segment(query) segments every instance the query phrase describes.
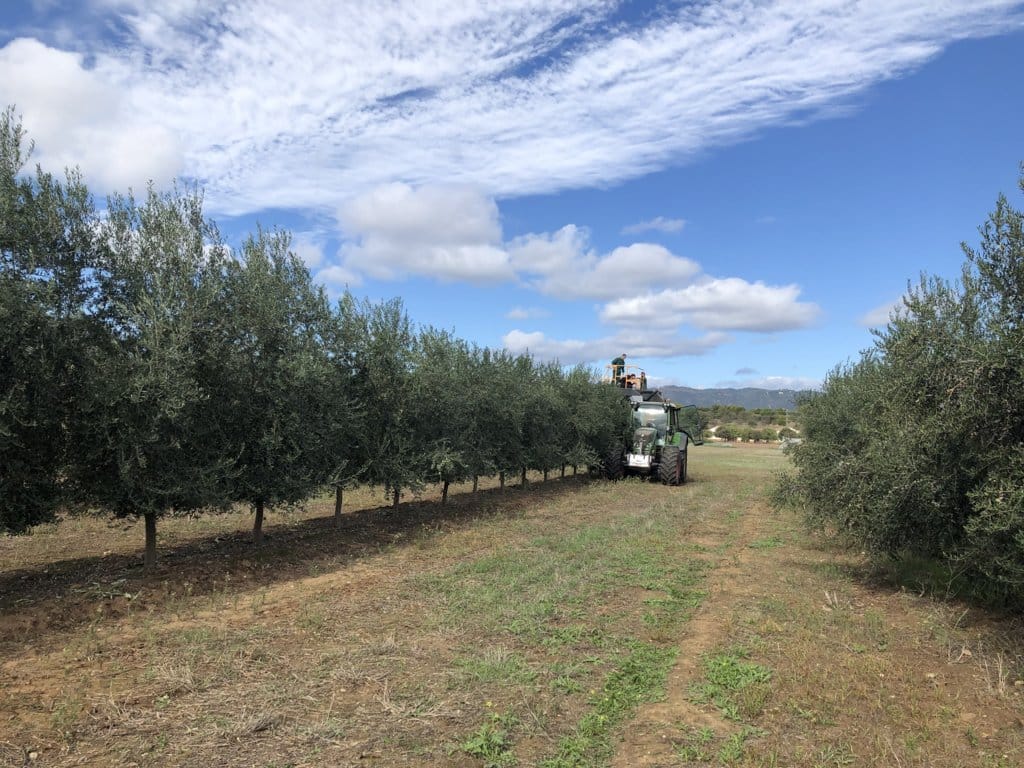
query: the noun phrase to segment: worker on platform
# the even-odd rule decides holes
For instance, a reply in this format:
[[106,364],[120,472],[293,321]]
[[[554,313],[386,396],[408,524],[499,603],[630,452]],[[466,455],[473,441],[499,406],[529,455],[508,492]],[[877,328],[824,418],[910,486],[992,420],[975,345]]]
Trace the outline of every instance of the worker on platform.
[[623,353],[611,361],[613,382],[618,386],[622,386],[624,378],[626,353]]

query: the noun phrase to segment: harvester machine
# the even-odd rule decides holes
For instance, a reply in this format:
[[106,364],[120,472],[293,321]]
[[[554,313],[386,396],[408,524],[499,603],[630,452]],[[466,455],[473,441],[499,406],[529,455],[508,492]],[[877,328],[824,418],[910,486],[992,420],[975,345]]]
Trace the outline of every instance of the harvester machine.
[[631,430],[620,446],[613,446],[603,462],[604,475],[611,479],[619,479],[627,474],[647,476],[669,485],[680,485],[687,479],[688,444],[699,445],[703,443],[702,428],[696,406],[692,405],[682,406],[668,400],[660,390],[647,388],[646,374],[633,366],[622,366],[617,376],[608,377],[605,381],[618,387],[631,412]]

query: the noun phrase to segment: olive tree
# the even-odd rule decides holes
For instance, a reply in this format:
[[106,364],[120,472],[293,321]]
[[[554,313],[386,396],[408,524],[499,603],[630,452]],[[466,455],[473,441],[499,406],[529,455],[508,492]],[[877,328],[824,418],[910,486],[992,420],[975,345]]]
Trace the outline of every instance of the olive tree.
[[71,501],[67,492],[69,452],[75,448],[69,439],[69,427],[79,416],[76,405],[87,379],[93,350],[103,342],[103,332],[94,314],[97,294],[94,276],[97,266],[96,216],[91,198],[79,174],[69,171],[63,181],[37,167],[34,174],[23,174],[32,149],[11,107],[0,113],[0,531],[20,532],[37,523],[52,520],[60,507]]
[[326,483],[335,467],[329,452],[338,400],[345,402],[344,388],[338,388],[337,369],[326,346],[334,330],[331,309],[322,288],[315,286],[303,261],[289,250],[290,236],[285,232],[259,230],[244,241],[237,258],[226,261],[223,290],[217,306],[218,354],[212,363],[211,395],[226,448],[225,457],[232,457],[225,495],[232,501],[249,503],[254,512],[253,538],[260,545],[265,510],[276,505],[297,503],[309,497],[316,488]]
[[145,562],[148,569],[156,560],[156,520],[167,513],[192,511],[225,503],[224,480],[231,464],[224,452],[224,436],[219,421],[212,417],[213,385],[205,373],[212,358],[220,354],[217,304],[223,299],[223,278],[226,250],[213,223],[204,218],[201,194],[175,191],[161,195],[151,189],[141,203],[131,195],[112,197],[108,202],[108,216],[101,229],[104,250],[99,277],[104,299],[97,312],[112,340],[97,360],[97,370],[79,404],[81,411],[74,437],[79,449],[74,476],[89,501],[120,516],[143,516],[146,536]]

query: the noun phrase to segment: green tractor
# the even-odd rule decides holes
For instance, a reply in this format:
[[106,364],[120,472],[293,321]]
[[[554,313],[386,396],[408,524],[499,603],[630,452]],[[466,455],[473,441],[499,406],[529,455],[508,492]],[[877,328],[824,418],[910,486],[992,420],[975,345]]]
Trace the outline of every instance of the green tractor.
[[604,475],[611,479],[619,479],[627,474],[648,476],[669,485],[679,485],[687,480],[687,450],[690,443],[702,445],[702,431],[696,406],[681,406],[665,399],[658,390],[628,391],[626,399],[631,410],[631,432],[625,439],[625,445],[614,447],[604,459]]

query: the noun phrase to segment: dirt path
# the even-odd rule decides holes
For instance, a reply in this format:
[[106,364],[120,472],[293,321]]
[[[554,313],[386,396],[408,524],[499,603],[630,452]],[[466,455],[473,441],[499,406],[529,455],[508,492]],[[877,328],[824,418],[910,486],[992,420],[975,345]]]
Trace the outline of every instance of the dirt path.
[[[869,567],[860,554],[837,549],[807,536],[795,514],[775,512],[757,497],[737,508],[731,520],[710,521],[702,542],[714,564],[707,578],[707,597],[683,633],[663,701],[643,707],[625,730],[612,763],[616,768],[695,765],[928,766],[1011,768],[1024,765],[1024,628],[1019,617],[1005,617],[931,593],[910,576],[895,582]],[[694,702],[694,687],[706,679],[702,658],[738,646],[750,652],[750,660],[771,669],[771,696],[755,716],[729,719],[713,704]]]
[[712,553],[714,566],[706,582],[707,597],[686,627],[685,634],[679,646],[677,662],[668,677],[665,700],[643,707],[627,730],[612,762],[615,768],[679,765],[674,747],[678,739],[680,722],[695,728],[709,728],[718,735],[736,732],[740,726],[727,720],[714,709],[693,703],[690,693],[691,686],[701,679],[701,657],[728,642],[733,629],[731,622],[741,603],[763,593],[766,588],[764,576],[770,569],[770,555],[764,550],[752,548],[750,544],[769,535],[768,522],[771,516],[760,502],[741,515],[736,523],[729,520],[706,521],[706,535],[697,542]]

